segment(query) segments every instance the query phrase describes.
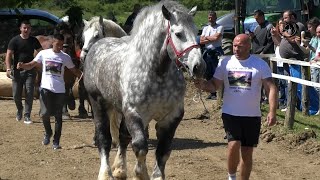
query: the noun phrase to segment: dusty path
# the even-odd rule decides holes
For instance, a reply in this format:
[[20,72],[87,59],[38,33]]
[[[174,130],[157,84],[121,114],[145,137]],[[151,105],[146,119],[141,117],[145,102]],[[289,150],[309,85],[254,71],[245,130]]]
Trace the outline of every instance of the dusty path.
[[[32,119],[34,120],[34,124],[26,125],[22,122],[15,121],[15,107],[12,100],[6,100],[0,99],[0,179],[25,180],[62,179],[60,180],[96,179],[100,161],[98,155],[98,149],[92,146],[93,124],[90,119],[80,119],[73,117],[73,120],[64,121],[62,137],[61,141],[62,149],[57,151],[53,151],[50,146],[45,146],[41,145],[43,134],[43,128],[37,113],[39,109],[39,101],[35,100]],[[204,109],[201,103],[196,103],[192,101],[193,92],[185,100],[185,105],[186,111],[184,119],[179,126],[174,140],[172,153],[166,167],[167,180],[226,180],[226,141],[223,139],[224,135],[220,120],[218,120],[219,114],[211,116],[211,120],[203,120],[197,119]],[[255,180],[298,180],[302,179],[313,180],[320,180],[320,161],[319,154],[308,155],[304,154],[300,151],[290,150],[275,142],[267,143],[261,141],[254,155],[255,161],[252,174],[251,179]],[[150,128],[150,150],[147,158],[149,170],[151,172],[153,163],[155,142],[154,122],[152,122]],[[135,161],[130,147],[128,150],[128,172],[129,180],[132,176],[132,171]],[[211,110],[213,101],[205,101],[207,107]],[[73,110],[72,115],[75,116],[77,112]],[[112,157],[116,151],[112,150]]]

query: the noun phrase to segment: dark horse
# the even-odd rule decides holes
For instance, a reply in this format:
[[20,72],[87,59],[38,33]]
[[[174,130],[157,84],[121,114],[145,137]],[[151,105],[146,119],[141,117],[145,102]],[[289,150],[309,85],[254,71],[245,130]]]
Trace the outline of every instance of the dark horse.
[[[187,9],[175,1],[163,1],[156,5],[144,8],[139,14],[135,20],[131,36],[127,36],[120,38],[104,38],[93,44],[87,55],[84,67],[84,82],[93,110],[96,136],[101,162],[98,179],[127,179],[126,153],[127,147],[131,140],[132,148],[137,160],[134,170],[134,179],[144,180],[150,179],[146,165],[146,157],[148,150],[147,138],[144,129],[153,118],[156,122],[156,134],[158,141],[156,152],[155,164],[151,178],[159,180],[165,179],[165,165],[170,155],[172,141],[176,130],[184,114],[184,98],[186,85],[180,65],[184,65],[193,78],[201,78],[205,69],[205,63],[202,58],[200,50],[196,42],[197,30],[192,18],[197,8],[193,8],[188,14]],[[112,139],[118,140],[118,151],[112,167],[109,162],[109,157]]]

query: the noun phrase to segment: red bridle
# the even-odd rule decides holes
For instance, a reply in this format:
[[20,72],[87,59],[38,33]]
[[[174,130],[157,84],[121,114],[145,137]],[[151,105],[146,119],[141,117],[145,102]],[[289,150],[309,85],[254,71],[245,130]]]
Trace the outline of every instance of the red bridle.
[[199,48],[200,46],[196,44],[194,44],[188,47],[182,51],[180,53],[179,49],[178,51],[174,44],[171,37],[170,30],[170,23],[168,20],[167,36],[166,45],[170,44],[173,49],[176,56],[177,56],[176,61],[176,63],[179,67],[181,64],[181,62],[179,61],[181,57],[183,57],[186,53],[190,51],[194,48]]

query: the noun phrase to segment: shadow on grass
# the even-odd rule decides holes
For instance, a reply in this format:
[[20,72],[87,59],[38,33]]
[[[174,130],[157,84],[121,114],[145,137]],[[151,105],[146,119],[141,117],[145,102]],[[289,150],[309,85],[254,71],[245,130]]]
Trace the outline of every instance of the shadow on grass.
[[320,125],[316,124],[313,124],[299,121],[295,120],[294,122],[298,124],[303,125],[309,127],[313,129],[316,129],[319,133],[320,129]]

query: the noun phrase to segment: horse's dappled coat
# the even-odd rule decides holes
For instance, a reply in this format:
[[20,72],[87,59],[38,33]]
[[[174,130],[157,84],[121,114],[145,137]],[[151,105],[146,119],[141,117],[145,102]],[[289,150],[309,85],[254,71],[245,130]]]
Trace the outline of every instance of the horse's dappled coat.
[[[147,139],[144,129],[153,118],[157,122],[156,126],[158,143],[156,153],[156,162],[151,179],[164,179],[165,164],[170,154],[172,140],[177,127],[183,117],[184,111],[185,80],[181,71],[177,66],[176,62],[177,56],[176,51],[182,52],[189,48],[181,59],[189,69],[190,74],[196,78],[202,76],[205,64],[201,57],[200,49],[195,46],[197,32],[191,14],[195,13],[194,8],[189,14],[185,8],[176,2],[172,1],[163,1],[156,5],[145,8],[139,13],[135,21],[131,36],[127,36],[120,38],[104,38],[96,42],[90,49],[86,58],[84,72],[84,82],[89,95],[95,117],[96,136],[101,160],[101,165],[99,173],[99,179],[104,179],[108,177],[126,178],[126,149],[129,142],[128,135],[132,136],[132,148],[138,160],[134,170],[136,179],[149,179],[147,168],[145,162],[148,150]],[[114,136],[114,123],[120,130],[118,152],[112,170],[109,164],[109,154],[111,147],[111,136]],[[167,42],[169,35],[172,40],[171,45]]]
[[112,21],[107,19],[103,19],[100,15],[100,17],[95,16],[90,19],[90,21],[85,22],[85,26],[83,30],[82,36],[83,44],[82,50],[80,55],[81,59],[85,59],[86,54],[92,45],[99,40],[105,37],[122,37],[127,35],[125,32],[119,25]]

